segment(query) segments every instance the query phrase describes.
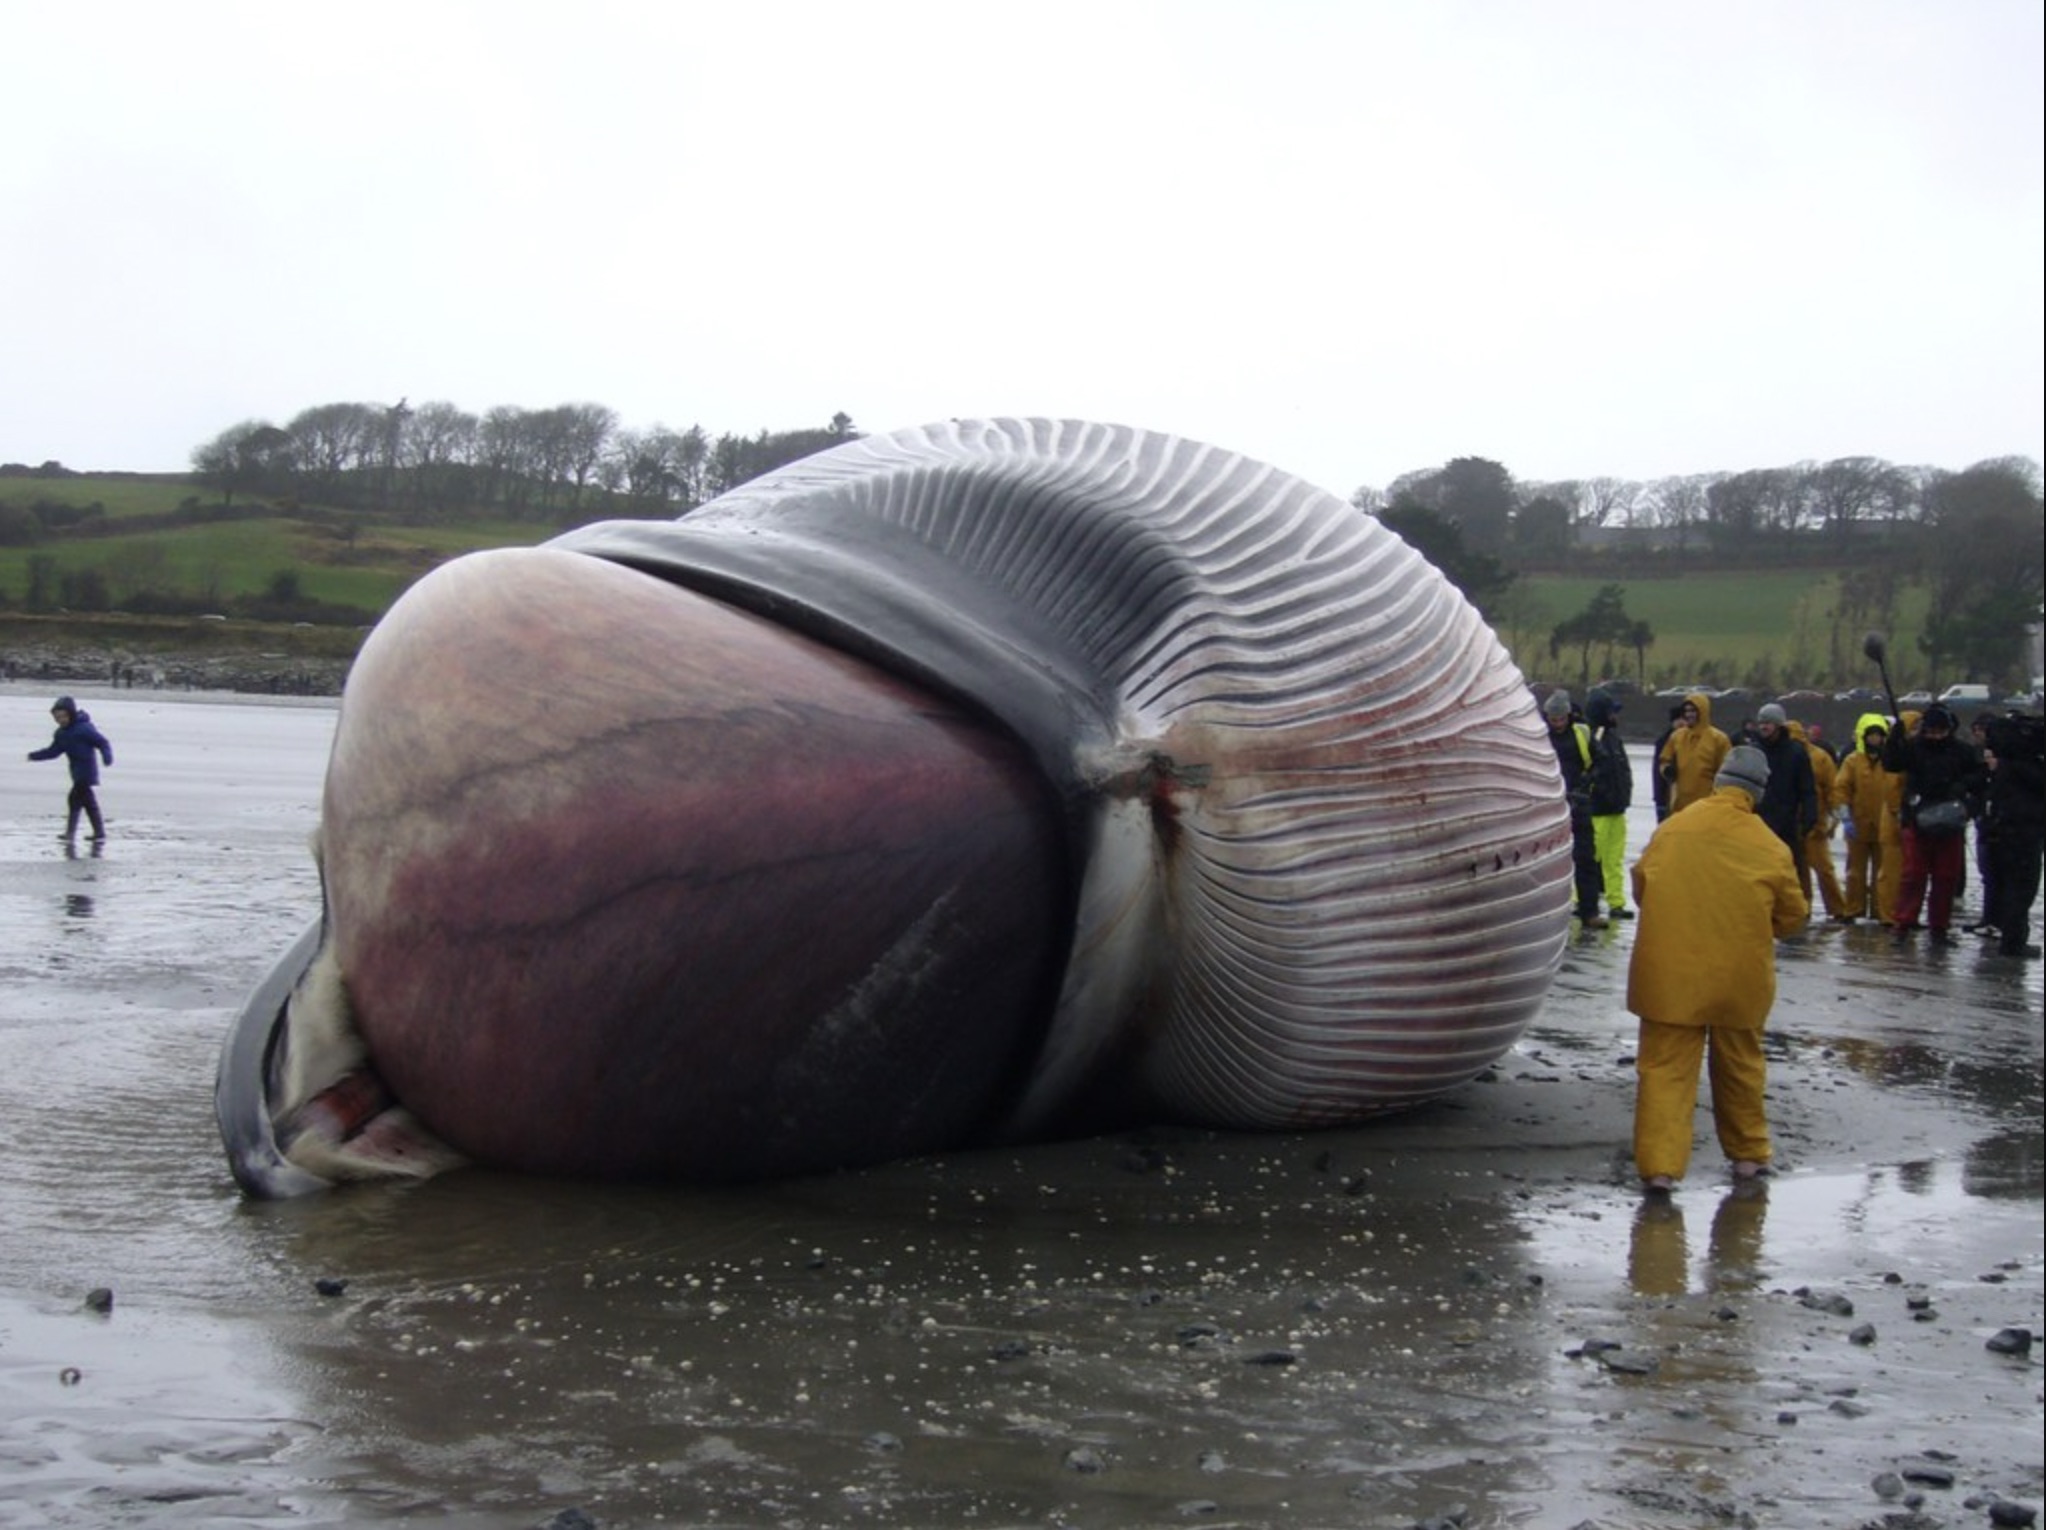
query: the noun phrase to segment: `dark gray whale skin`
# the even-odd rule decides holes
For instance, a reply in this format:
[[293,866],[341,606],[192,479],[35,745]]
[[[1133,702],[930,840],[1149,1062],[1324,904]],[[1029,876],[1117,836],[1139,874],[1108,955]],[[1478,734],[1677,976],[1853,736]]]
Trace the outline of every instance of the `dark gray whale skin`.
[[[759,479],[674,523],[612,522],[574,531],[543,548],[628,569],[844,654],[1012,736],[1044,785],[1064,893],[1052,900],[1051,973],[1000,1046],[1005,1076],[930,1140],[864,1144],[839,1131],[755,1165],[762,1173],[806,1172],[975,1141],[1028,1139],[1099,1120],[1104,1100],[1124,1114],[1247,1129],[1294,1129],[1354,1121],[1455,1087],[1497,1059],[1529,1021],[1559,962],[1568,916],[1568,817],[1525,682],[1473,610],[1412,551],[1345,503],[1264,465],[1174,437],[1080,421],[961,421],[856,442]],[[305,1175],[265,1132],[282,1114],[272,1034],[291,1028],[285,994],[313,959],[309,936],[249,1000],[223,1054],[218,1104],[236,1178],[254,1195],[297,1194]],[[725,1149],[639,1163],[517,1162],[517,1167],[688,1178],[744,1178],[746,1155]],[[706,1031],[694,1065],[714,1072],[716,1024],[679,1012],[660,1023]],[[403,1076],[364,1015],[373,1067]],[[414,645],[399,661],[408,673],[435,665],[433,648]],[[435,1107],[396,1092],[431,1128]],[[338,745],[325,832],[332,848]]]

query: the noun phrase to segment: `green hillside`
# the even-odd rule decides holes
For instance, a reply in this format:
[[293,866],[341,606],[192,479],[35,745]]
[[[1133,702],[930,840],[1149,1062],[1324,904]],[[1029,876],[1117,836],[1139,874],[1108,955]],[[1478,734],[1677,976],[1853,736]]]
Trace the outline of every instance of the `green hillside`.
[[[205,502],[194,481],[173,475],[0,476],[0,618],[30,612],[119,626],[122,612],[159,618],[224,613],[254,622],[360,630],[437,562],[477,548],[537,544],[558,532],[559,520],[453,520],[422,526],[371,512],[311,506]],[[1501,608],[1498,633],[1530,678],[1575,684],[1612,675],[1633,678],[1652,690],[1671,684],[1745,685],[1761,690],[1830,689],[1867,680],[1859,642],[1866,627],[1879,625],[1892,633],[1893,675],[1901,689],[1951,679],[1926,673],[1915,640],[1924,619],[1925,597],[1919,585],[1892,580],[1873,605],[1863,576],[1860,605],[1849,608],[1839,569],[1741,569],[1631,578],[1523,573]],[[1629,649],[1550,653],[1550,634],[1609,582],[1622,586],[1628,616],[1649,623],[1655,640],[1642,656]]]

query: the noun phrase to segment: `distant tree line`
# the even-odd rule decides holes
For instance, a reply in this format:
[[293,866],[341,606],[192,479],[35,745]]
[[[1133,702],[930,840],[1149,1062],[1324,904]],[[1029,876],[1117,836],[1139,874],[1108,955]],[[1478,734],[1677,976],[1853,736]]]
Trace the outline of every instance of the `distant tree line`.
[[411,407],[403,398],[397,404],[327,403],[304,409],[281,425],[253,418],[229,427],[191,452],[193,474],[231,507],[237,497],[379,511],[424,521],[503,516],[573,524],[597,514],[673,516],[774,468],[859,436],[848,414],[838,413],[822,428],[711,437],[700,427],[623,429],[613,409],[587,402],[537,409],[497,406],[478,416],[442,400]]
[[[1468,457],[1400,477],[1387,490],[1359,489],[1351,501],[1409,541],[1499,626],[1519,571],[1665,573],[1693,558],[1720,566],[1802,564],[1843,569],[1836,625],[1883,624],[1902,582],[1925,583],[1931,610],[1918,643],[1933,671],[1993,680],[2022,677],[2027,627],[2039,623],[2046,592],[2046,507],[2039,463],[2019,456],[1990,459],[1958,471],[1901,467],[1864,456],[1786,467],[1635,482],[1612,478],[1521,484],[1497,461]],[[1609,583],[1588,607],[1550,632],[1549,652],[1632,649],[1643,668],[1654,631],[1625,612],[1623,586]]]

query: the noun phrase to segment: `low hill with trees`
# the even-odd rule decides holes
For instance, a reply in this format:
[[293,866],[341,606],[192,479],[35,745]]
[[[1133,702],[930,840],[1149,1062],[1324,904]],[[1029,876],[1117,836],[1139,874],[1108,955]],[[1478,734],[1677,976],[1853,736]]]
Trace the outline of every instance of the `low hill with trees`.
[[[2015,457],[1955,469],[1905,468],[1868,457],[1657,480],[1517,481],[1501,463],[1468,456],[1353,494],[1352,503],[1410,542],[1474,599],[1530,676],[1576,685],[1619,676],[1646,690],[1674,684],[1830,690],[1864,680],[1860,636],[1872,628],[1892,634],[1892,669],[1902,687],[1978,679],[2001,691],[2029,686],[2035,673],[2046,542],[2039,464]],[[314,628],[359,636],[413,580],[444,559],[477,548],[530,544],[594,519],[674,517],[768,470],[859,437],[844,412],[821,427],[712,437],[700,427],[626,429],[610,409],[589,403],[468,413],[449,403],[329,403],[304,409],[283,424],[243,420],[193,448],[191,474],[89,474],[50,463],[0,465],[0,653],[56,622],[94,624],[110,644],[177,644],[180,624],[208,621],[207,642],[221,643],[221,623],[271,646]]]

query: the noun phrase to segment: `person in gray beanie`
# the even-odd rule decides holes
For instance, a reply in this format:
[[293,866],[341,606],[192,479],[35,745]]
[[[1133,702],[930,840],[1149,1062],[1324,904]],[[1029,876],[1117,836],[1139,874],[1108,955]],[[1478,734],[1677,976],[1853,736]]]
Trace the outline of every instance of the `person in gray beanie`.
[[1582,929],[1605,928],[1609,922],[1599,913],[1601,875],[1597,856],[1592,804],[1593,753],[1590,728],[1576,719],[1570,692],[1557,688],[1546,697],[1542,708],[1571,814],[1575,911]]
[[1798,868],[1801,886],[1808,879],[1803,855],[1807,834],[1818,825],[1820,810],[1809,753],[1791,731],[1784,708],[1773,702],[1761,706],[1756,719],[1758,747],[1768,762],[1769,781],[1756,809],[1761,819],[1786,843]]
[[1766,756],[1757,748],[1739,745],[1730,751],[1713,778],[1713,793],[1659,824],[1632,873],[1639,927],[1629,966],[1627,1005],[1639,1020],[1634,1148],[1638,1173],[1649,1193],[1666,1193],[1689,1165],[1701,1067],[1710,1044],[1710,1082],[1716,1135],[1737,1179],[1763,1174],[1773,1154],[1764,1105],[1765,1059],[1760,1041],[1775,993],[1774,941],[1801,928],[1810,914],[1788,849],[1755,815],[1771,776]]

